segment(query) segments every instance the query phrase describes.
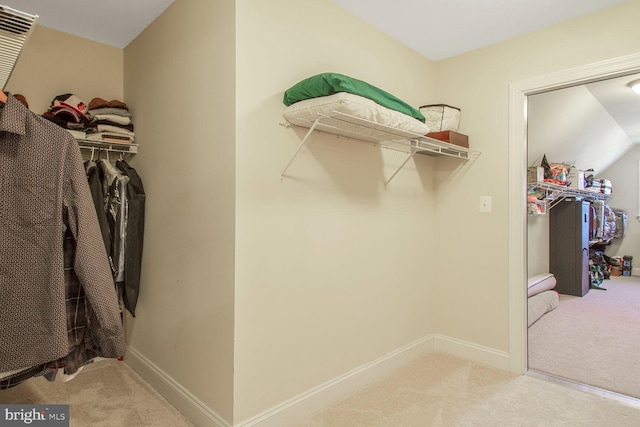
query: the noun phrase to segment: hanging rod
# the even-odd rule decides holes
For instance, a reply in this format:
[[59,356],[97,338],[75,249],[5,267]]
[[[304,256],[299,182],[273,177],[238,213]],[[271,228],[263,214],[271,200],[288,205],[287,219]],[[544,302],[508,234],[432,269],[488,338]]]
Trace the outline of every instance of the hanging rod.
[[94,150],[100,150],[105,151],[118,152],[128,154],[137,154],[138,150],[138,144],[132,143],[125,143],[105,142],[95,141],[83,139],[76,139],[78,144],[81,149]]

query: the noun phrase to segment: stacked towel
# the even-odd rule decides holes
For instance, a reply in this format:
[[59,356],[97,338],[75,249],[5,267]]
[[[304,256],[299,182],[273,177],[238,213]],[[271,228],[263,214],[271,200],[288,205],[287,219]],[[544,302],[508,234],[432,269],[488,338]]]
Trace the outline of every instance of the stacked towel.
[[134,127],[132,121],[132,116],[127,106],[124,102],[117,100],[106,101],[104,98],[93,98],[89,105],[89,114],[92,119],[89,126],[93,132],[87,135],[87,139],[96,141],[107,142],[131,143],[135,141]]

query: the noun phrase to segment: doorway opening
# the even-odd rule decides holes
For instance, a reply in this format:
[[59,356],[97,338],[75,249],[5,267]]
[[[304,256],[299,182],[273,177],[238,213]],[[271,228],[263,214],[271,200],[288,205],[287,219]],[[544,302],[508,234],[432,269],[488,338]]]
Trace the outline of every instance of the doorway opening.
[[525,373],[529,370],[528,357],[527,293],[526,289],[528,265],[526,200],[527,190],[526,178],[527,174],[527,149],[528,97],[534,95],[602,80],[640,73],[640,55],[632,55],[627,57],[619,58],[546,75],[514,83],[510,87],[509,124],[509,272],[510,294],[510,368],[512,372]]

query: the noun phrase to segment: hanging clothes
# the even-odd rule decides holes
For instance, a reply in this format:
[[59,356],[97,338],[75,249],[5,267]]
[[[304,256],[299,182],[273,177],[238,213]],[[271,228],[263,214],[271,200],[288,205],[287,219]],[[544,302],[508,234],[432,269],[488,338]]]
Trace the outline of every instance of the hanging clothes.
[[97,215],[102,237],[105,245],[106,253],[109,255],[111,251],[111,238],[109,225],[105,209],[105,198],[102,181],[102,174],[96,163],[92,160],[85,162],[85,168],[92,198]]
[[100,159],[97,164],[102,174],[102,178],[104,198],[104,208],[109,226],[111,239],[110,257],[114,280],[117,284],[124,283],[127,222],[128,213],[127,184],[129,179],[117,169],[107,159]]
[[127,195],[128,211],[125,248],[125,263],[124,288],[122,294],[123,302],[126,309],[135,317],[135,310],[137,303],[139,293],[144,233],[145,205],[146,197],[142,181],[136,170],[123,160],[116,161],[116,168],[120,171],[128,178],[126,195]]
[[65,233],[63,246],[64,258],[65,302],[67,317],[67,332],[69,351],[65,357],[23,370],[19,370],[6,375],[0,375],[0,390],[15,386],[35,376],[43,376],[55,379],[58,370],[63,370],[65,375],[74,375],[87,364],[92,362],[98,355],[92,345],[87,345],[89,323],[91,314],[84,290],[74,270],[73,264],[75,259],[76,249],[75,238],[68,227]]
[[73,271],[85,295],[89,322],[83,344],[98,356],[112,358],[123,356],[125,351],[124,334],[115,289],[79,149],[73,137],[65,130],[28,110],[11,95],[0,113],[0,243],[0,365],[0,373],[31,368],[59,360],[70,354],[70,344],[67,328],[67,315],[64,262],[64,237],[68,230],[74,240]]

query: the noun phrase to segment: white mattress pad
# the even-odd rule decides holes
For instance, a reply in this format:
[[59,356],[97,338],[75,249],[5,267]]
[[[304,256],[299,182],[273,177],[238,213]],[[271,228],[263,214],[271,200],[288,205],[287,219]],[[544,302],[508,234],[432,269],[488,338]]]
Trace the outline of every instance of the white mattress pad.
[[408,115],[382,106],[367,98],[345,92],[341,92],[332,95],[314,98],[297,102],[286,108],[283,115],[288,122],[299,126],[310,127],[316,119],[324,117],[333,117],[340,114],[347,114],[371,122],[397,129],[417,135],[426,135],[430,130],[426,124]]

